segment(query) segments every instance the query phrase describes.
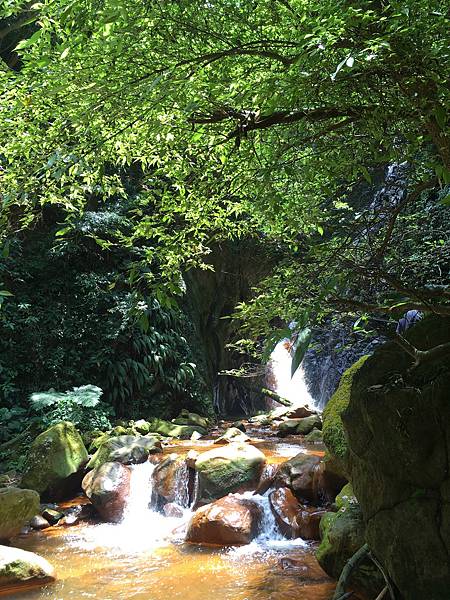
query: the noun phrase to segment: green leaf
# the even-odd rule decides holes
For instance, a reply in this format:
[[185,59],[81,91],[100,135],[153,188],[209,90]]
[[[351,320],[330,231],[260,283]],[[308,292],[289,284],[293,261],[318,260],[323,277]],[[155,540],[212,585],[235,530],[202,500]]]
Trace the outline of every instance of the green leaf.
[[310,328],[305,328],[299,332],[295,343],[294,350],[291,367],[291,377],[294,375],[300,365],[309,346],[311,340],[312,332]]

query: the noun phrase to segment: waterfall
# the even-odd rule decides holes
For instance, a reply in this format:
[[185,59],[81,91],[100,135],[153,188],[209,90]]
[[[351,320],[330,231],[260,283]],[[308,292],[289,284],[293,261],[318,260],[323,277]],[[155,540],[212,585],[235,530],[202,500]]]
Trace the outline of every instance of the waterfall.
[[289,348],[289,339],[284,339],[277,344],[271,355],[269,366],[270,373],[274,380],[274,385],[276,393],[292,402],[293,406],[303,406],[308,405],[311,407],[315,407],[315,402],[309,393],[306,384],[302,365],[300,365],[292,377],[291,373],[292,357]]

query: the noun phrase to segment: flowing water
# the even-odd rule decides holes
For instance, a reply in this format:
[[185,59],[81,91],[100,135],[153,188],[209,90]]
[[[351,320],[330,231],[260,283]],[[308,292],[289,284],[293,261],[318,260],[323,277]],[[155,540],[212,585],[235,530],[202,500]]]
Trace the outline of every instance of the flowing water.
[[[126,511],[122,522],[118,524],[85,522],[69,527],[53,527],[40,532],[35,531],[14,540],[14,545],[37,553],[48,559],[55,567],[58,577],[54,584],[15,593],[16,600],[77,600],[81,599],[116,600],[122,599],[149,600],[288,600],[328,600],[332,597],[335,584],[322,571],[314,557],[315,544],[301,539],[287,540],[280,534],[269,505],[268,495],[261,496],[246,492],[243,496],[257,502],[263,510],[262,531],[252,543],[244,546],[226,548],[189,545],[183,541],[186,525],[190,517],[187,469],[182,467],[176,472],[177,502],[182,510],[182,517],[167,517],[151,508],[153,463],[148,462],[132,467],[131,488]],[[285,341],[278,345],[272,357],[272,369],[278,393],[298,406],[315,404],[307,391],[301,368],[291,380],[289,351]],[[305,448],[294,438],[279,439],[256,426],[251,431],[252,443],[266,454],[268,471],[301,451],[323,455],[322,448]],[[183,456],[192,449],[203,452],[214,446],[212,440],[174,441],[164,449],[164,453]]]
[[[149,507],[152,493],[151,476],[155,466],[149,462],[132,467],[131,490],[124,520],[118,524],[85,522],[71,527],[56,527],[18,537],[13,543],[19,547],[41,554],[55,566],[58,576],[57,582],[46,586],[17,592],[13,597],[18,600],[65,600],[92,599],[111,600],[128,599],[145,600],[289,600],[330,600],[335,585],[320,568],[313,556],[314,545],[301,540],[287,540],[279,533],[266,496],[251,496],[251,492],[244,493],[243,497],[251,497],[260,504],[264,512],[262,532],[251,544],[245,546],[222,548],[190,545],[183,542],[185,527],[191,513],[189,508],[184,508],[181,518],[167,517]],[[270,464],[275,464],[294,455],[301,449],[298,445],[265,440],[261,444]],[[205,451],[213,442],[176,442],[165,451],[184,454],[192,447]],[[180,475],[181,494],[180,501],[185,497],[184,484]]]

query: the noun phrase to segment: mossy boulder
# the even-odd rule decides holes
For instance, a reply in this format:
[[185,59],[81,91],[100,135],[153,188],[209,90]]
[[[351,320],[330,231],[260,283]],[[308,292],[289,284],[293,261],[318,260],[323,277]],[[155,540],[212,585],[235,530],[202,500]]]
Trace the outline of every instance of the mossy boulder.
[[0,593],[10,590],[19,591],[16,589],[22,585],[27,588],[31,585],[42,585],[54,581],[56,577],[54,568],[48,561],[34,553],[11,547],[5,546],[0,546]]
[[0,541],[6,541],[18,534],[22,529],[35,515],[39,513],[40,505],[40,499],[39,495],[35,490],[23,489],[13,487],[0,488]]
[[310,443],[322,443],[323,441],[323,437],[322,432],[319,428],[314,428],[305,438],[305,442]]
[[346,463],[348,452],[348,446],[345,432],[341,417],[342,413],[346,410],[349,404],[354,377],[362,367],[368,358],[368,354],[362,357],[343,373],[337,390],[330,399],[325,408],[323,414],[323,424],[322,428],[323,440],[327,447],[328,451],[336,466],[339,465],[339,469],[342,474],[347,474],[347,467]]
[[148,436],[133,436],[125,435],[107,439],[98,449],[87,464],[87,468],[95,468],[107,462],[119,462],[123,464],[138,464],[146,461],[150,454],[161,452],[161,443],[156,437]]
[[[320,532],[321,542],[316,552],[316,557],[319,563],[326,573],[337,580],[347,562],[365,543],[365,526],[361,510],[357,503],[349,504],[341,507],[338,512],[328,512],[322,518],[320,524]],[[353,572],[349,582],[349,586],[370,594],[378,594],[383,586],[383,580],[380,572],[370,559],[366,558]]]
[[72,423],[64,421],[52,426],[41,434],[33,441],[27,458],[25,470],[20,487],[35,490],[48,499],[59,500],[77,491],[81,480],[80,474],[88,459],[88,454],[82,439],[75,427]]
[[198,426],[206,430],[211,426],[211,420],[207,417],[199,415],[200,414],[190,412],[185,409],[183,409],[178,417],[172,421],[175,424],[179,425]]
[[197,425],[193,426],[189,425],[178,425],[171,422],[160,419],[155,419],[150,422],[150,431],[158,433],[165,437],[170,437],[182,439],[190,439],[190,438],[195,430],[202,435],[207,435],[207,430],[202,427]]
[[231,443],[225,446],[200,454],[195,463],[195,469],[199,476],[199,499],[207,502],[224,496],[230,493],[254,489],[258,486],[266,459],[262,452],[250,444],[243,444]]
[[[448,600],[450,587],[450,478],[449,474],[450,454],[450,352],[442,352],[414,367],[411,357],[398,344],[391,342],[378,347],[354,376],[348,407],[342,414],[348,445],[348,462],[352,484],[367,526],[366,533],[367,542],[399,590],[404,600]],[[423,352],[450,343],[450,318],[427,317],[409,329],[404,336],[414,346]]]

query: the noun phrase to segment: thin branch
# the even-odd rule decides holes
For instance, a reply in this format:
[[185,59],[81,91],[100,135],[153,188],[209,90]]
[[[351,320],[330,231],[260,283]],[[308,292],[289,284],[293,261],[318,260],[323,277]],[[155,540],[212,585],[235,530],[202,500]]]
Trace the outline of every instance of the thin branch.
[[339,578],[338,583],[332,600],[342,600],[342,597],[345,597],[345,589],[348,581],[351,574],[359,565],[369,554],[369,548],[368,544],[364,544],[347,562],[344,567]]

